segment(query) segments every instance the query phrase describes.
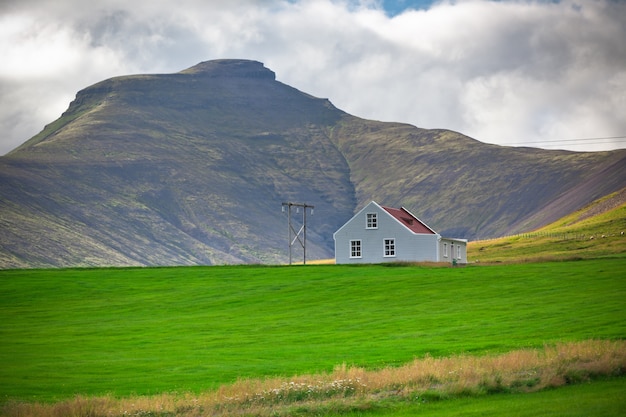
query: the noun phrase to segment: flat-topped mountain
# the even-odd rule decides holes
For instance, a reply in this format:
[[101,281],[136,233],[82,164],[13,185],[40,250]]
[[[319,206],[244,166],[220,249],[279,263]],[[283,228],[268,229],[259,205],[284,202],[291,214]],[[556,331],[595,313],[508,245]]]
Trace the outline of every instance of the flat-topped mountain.
[[626,151],[581,153],[488,145],[448,130],[427,130],[404,124],[359,119],[334,107],[328,100],[316,98],[277,81],[274,73],[255,60],[219,60],[204,62],[175,74],[137,75],[111,78],[80,91],[64,114],[18,148],[0,159],[0,267],[22,267],[112,265],[179,265],[235,263],[279,263],[287,260],[287,220],[280,205],[287,200],[315,205],[315,214],[307,219],[307,258],[333,257],[332,233],[371,199],[392,206],[405,206],[440,233],[467,238],[496,236],[537,227],[550,222],[626,185]]

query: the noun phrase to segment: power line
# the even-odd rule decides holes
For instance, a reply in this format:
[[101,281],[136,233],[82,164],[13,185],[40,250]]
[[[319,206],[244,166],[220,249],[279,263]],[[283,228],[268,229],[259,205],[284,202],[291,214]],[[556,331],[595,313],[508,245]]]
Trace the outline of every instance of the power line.
[[567,143],[559,144],[547,144],[544,146],[587,146],[596,145],[613,144],[618,145],[617,143],[613,142],[585,142],[583,143],[573,143],[565,144]]
[[595,140],[601,140],[618,139],[622,139],[626,140],[626,135],[622,136],[603,137],[587,138],[567,139],[551,140],[547,140],[532,142],[523,142],[526,143],[540,143],[561,142],[571,142]]
[[[537,144],[556,143],[571,142],[584,142],[586,143],[577,143],[583,145],[598,144],[607,144],[614,143],[613,139],[620,139],[616,142],[626,141],[626,135],[622,136],[603,137],[587,138],[566,139],[554,140],[548,140],[528,142],[514,143],[506,144],[512,146],[518,145]],[[568,146],[574,146],[578,144],[574,143]],[[597,141],[603,141],[601,142],[595,142]],[[608,142],[605,140],[610,140]]]

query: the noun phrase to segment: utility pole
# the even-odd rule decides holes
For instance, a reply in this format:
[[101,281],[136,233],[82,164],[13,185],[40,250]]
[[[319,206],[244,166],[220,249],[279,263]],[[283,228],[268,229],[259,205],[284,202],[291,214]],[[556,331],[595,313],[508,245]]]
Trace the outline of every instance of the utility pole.
[[[289,265],[292,265],[292,246],[297,242],[303,247],[303,264],[306,264],[306,224],[307,210],[309,208],[312,216],[314,207],[315,206],[304,203],[282,202],[282,212],[287,211],[288,223],[288,232],[289,254]],[[302,209],[302,225],[298,231],[295,230],[292,219],[292,208],[295,207],[296,213],[299,213],[300,209]]]

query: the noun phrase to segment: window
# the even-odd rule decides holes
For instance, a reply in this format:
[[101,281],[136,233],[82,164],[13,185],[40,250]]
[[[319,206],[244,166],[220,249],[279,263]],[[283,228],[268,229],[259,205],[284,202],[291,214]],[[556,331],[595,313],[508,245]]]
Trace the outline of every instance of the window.
[[362,257],[361,248],[361,240],[351,240],[350,243],[350,258],[360,258]]
[[443,246],[443,255],[444,257],[448,257],[448,250],[447,243],[444,243]]
[[461,246],[459,245],[457,245],[457,259],[461,259],[462,258],[461,253]]
[[387,257],[395,257],[396,253],[395,252],[395,239],[384,239],[384,256]]
[[369,229],[376,229],[377,227],[377,213],[367,213],[367,221],[366,228]]

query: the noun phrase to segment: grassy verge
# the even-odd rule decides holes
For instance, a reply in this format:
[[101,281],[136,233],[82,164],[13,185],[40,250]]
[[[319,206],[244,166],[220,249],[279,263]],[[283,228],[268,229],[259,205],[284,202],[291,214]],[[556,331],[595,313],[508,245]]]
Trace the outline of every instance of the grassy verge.
[[368,410],[383,415],[397,412],[410,405],[431,403],[451,399],[482,396],[486,394],[531,392],[604,377],[622,375],[626,368],[626,341],[586,341],[547,346],[542,349],[519,350],[499,355],[475,356],[464,355],[445,358],[426,357],[398,367],[375,370],[342,366],[327,374],[307,375],[288,378],[250,379],[223,386],[218,390],[200,395],[162,394],[157,396],[120,399],[110,397],[78,397],[53,404],[40,404],[13,402],[7,403],[2,410],[4,416],[10,417],[112,416],[217,416],[221,415],[236,416],[252,415],[261,416],[326,415]]

